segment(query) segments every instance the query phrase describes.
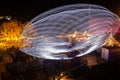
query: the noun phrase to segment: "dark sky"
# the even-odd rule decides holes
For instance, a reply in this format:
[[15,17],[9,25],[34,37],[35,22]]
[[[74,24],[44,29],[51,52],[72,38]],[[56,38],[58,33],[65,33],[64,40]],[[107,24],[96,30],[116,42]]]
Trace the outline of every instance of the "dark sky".
[[120,12],[120,11],[117,10],[118,9],[120,10],[120,0],[0,0],[0,16],[5,15],[15,16],[26,17],[31,17],[31,18],[36,16],[43,12],[56,7],[69,4],[78,3],[86,3],[97,4],[103,6],[107,8],[113,12],[119,15],[120,13],[117,12]]

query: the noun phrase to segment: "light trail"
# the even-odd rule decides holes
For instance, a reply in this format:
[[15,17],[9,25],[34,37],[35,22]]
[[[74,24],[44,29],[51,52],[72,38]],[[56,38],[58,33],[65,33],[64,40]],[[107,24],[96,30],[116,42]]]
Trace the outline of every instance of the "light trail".
[[[102,46],[105,42],[109,38],[110,34],[115,35],[120,27],[120,20],[118,16],[107,9],[101,6],[90,4],[75,4],[73,5],[69,5],[61,7],[56,8],[43,13],[39,15],[30,21],[25,27],[21,35],[21,36],[25,36],[25,39],[23,39],[24,44],[25,43],[29,43],[29,46],[24,47],[20,49],[22,51],[27,54],[41,58],[48,59],[60,60],[61,59],[71,59],[75,57],[79,57],[87,54],[97,49]],[[74,51],[78,51],[78,53],[74,55]]]

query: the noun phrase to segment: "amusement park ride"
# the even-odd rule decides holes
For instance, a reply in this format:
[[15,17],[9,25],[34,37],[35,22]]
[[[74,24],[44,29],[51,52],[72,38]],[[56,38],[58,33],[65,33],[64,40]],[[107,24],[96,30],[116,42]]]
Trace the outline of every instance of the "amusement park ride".
[[[18,27],[14,22],[10,23],[11,27],[7,27],[10,25],[5,23],[4,25],[1,25],[0,30],[0,49],[6,50],[13,47],[18,48],[23,52],[32,56],[44,59],[59,60],[76,59],[74,58],[80,57],[89,53],[105,45],[108,46],[113,46],[115,45],[120,46],[120,43],[115,40],[114,35],[113,33],[112,35],[112,29],[114,30],[118,30],[120,26],[120,21],[119,17],[107,9],[101,6],[84,4],[73,4],[75,5],[70,5],[57,8],[44,13],[39,15],[29,22],[28,25],[24,25],[24,27]],[[4,16],[6,17],[0,17],[0,19],[5,19],[9,20],[12,18],[8,16]],[[61,73],[59,78],[58,80],[63,80],[61,79],[60,78],[65,74]],[[113,23],[117,20],[118,24]],[[115,26],[112,25],[116,24],[115,25]]]

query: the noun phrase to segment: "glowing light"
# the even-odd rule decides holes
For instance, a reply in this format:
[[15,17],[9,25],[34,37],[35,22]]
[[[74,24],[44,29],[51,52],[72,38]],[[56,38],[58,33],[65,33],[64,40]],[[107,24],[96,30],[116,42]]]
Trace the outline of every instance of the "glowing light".
[[29,44],[29,46],[24,47],[20,49],[22,51],[27,54],[41,58],[48,59],[53,59],[57,60],[64,59],[72,59],[75,57],[79,57],[87,54],[97,49],[102,46],[105,42],[105,41],[109,39],[110,34],[111,32],[114,36],[116,32],[112,32],[112,31],[116,31],[119,29],[120,25],[120,20],[118,16],[107,9],[103,7],[97,5],[85,4],[73,4],[75,5],[70,5],[57,8],[48,11],[39,15],[30,21],[31,22],[27,24],[23,31],[21,35],[26,37],[23,41]]
[[70,36],[75,37],[79,36],[78,35],[78,32],[76,31]]
[[66,35],[58,35],[57,37],[62,39],[67,38],[68,40],[68,42],[72,42],[74,40],[77,42],[81,41],[85,41],[89,40],[92,35],[91,35],[86,31],[82,33],[80,33],[76,31],[74,33]]
[[60,74],[61,78],[64,74],[62,73]]
[[23,27],[26,25],[19,22],[14,20],[15,21],[6,22],[1,25],[0,34],[0,47],[4,49],[6,49],[10,48],[14,46],[15,47],[22,47],[26,45],[21,43],[20,43],[24,38],[25,37],[21,36],[20,35],[23,29]]
[[11,16],[0,16],[0,19],[4,19],[2,18],[9,20],[11,19]]
[[105,43],[105,46],[112,46],[110,47],[116,46],[120,46],[120,43],[114,38],[112,34],[111,34],[109,38]]

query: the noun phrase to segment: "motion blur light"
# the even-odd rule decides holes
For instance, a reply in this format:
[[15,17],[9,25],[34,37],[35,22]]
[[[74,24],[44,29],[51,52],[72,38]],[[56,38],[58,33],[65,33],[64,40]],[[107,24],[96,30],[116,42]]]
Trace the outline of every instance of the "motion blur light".
[[73,5],[69,5],[56,8],[43,13],[39,15],[33,19],[27,24],[22,33],[21,36],[25,36],[25,39],[22,41],[29,44],[29,46],[24,47],[19,50],[23,51],[23,52],[33,56],[45,59],[52,59],[56,60],[65,59],[72,59],[75,57],[79,57],[87,54],[97,49],[102,46],[109,37],[111,33],[112,35],[116,34],[111,31],[116,30],[118,30],[120,21],[119,22],[119,17],[107,9],[101,6],[89,4],[75,4]]

